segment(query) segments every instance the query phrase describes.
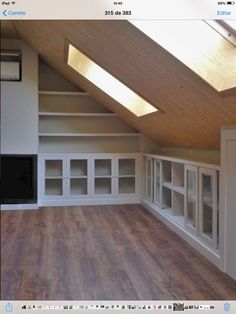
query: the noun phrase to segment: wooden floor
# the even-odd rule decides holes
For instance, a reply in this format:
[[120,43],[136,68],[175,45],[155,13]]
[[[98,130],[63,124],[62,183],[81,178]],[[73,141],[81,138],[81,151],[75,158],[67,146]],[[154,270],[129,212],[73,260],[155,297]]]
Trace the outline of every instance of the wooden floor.
[[174,299],[178,300],[187,299],[201,300],[206,299],[236,299],[236,282],[221,272],[148,212],[139,205],[124,205],[120,206],[94,206],[45,208],[35,211],[7,211],[1,213],[2,275],[1,299],[30,300],[76,299],[91,300],[129,300]]

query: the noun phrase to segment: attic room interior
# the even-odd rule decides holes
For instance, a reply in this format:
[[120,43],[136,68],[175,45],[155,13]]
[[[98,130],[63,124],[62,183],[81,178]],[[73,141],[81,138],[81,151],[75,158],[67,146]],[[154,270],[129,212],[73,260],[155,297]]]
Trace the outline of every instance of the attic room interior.
[[236,37],[235,21],[178,21],[28,20],[1,21],[1,300],[236,300]]

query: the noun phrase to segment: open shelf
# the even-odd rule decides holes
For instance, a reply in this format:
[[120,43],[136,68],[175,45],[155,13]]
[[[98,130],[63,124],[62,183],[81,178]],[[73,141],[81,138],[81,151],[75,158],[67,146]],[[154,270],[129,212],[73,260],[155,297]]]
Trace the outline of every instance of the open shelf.
[[185,188],[180,186],[176,186],[172,185],[172,190],[183,195],[185,195]]
[[101,134],[97,133],[39,133],[39,136],[42,137],[133,137],[140,136],[140,134],[138,133],[99,133]]
[[173,209],[169,207],[166,207],[162,209],[162,213],[166,216],[172,219],[173,215]]
[[184,218],[184,195],[181,194],[174,191],[173,192],[173,196],[172,194],[173,200],[172,198],[173,215],[176,216],[183,216]]
[[163,186],[162,193],[162,208],[171,208],[172,206],[172,200],[171,195],[172,191],[169,189]]
[[173,162],[172,165],[172,181],[173,185],[177,187],[181,187],[184,188],[184,164],[180,163]]
[[39,153],[46,153],[44,154],[53,153],[58,153],[62,154],[71,153],[135,153],[139,152],[139,136],[134,136],[116,136],[115,137],[109,136],[82,136],[78,137],[74,136],[66,136],[62,137],[58,136],[40,136],[39,141]]
[[184,227],[185,223],[184,216],[172,216],[172,220],[179,225],[183,227]]
[[58,95],[75,96],[89,96],[89,93],[85,92],[81,92],[67,91],[46,91],[40,90],[39,93],[39,95]]
[[163,182],[163,187],[167,188],[171,190],[172,190],[173,186],[174,185],[170,182]]
[[41,116],[39,126],[39,133],[44,134],[97,134],[118,134],[123,133],[127,134],[132,133],[130,134],[136,133],[133,129],[126,125],[120,120],[116,116],[112,115],[111,117],[101,116],[99,118],[96,116],[82,116],[84,117],[76,116],[61,116]]
[[79,93],[75,93],[69,94],[70,98],[66,93],[56,93],[46,92],[48,93],[39,94],[39,112],[42,113],[56,114],[61,113],[63,114],[68,113],[75,113],[79,114],[83,113],[87,114],[89,113],[93,114],[98,113],[113,113],[105,107],[100,104],[90,97],[84,97],[84,95]]
[[172,165],[170,161],[164,160],[162,162],[162,166],[163,182],[163,186],[165,183],[170,184],[172,183],[172,171],[171,167]]
[[118,116],[114,113],[77,113],[59,112],[39,112],[39,116],[45,116],[68,117],[102,117],[115,117]]
[[38,133],[39,139],[39,152],[42,153],[101,153],[126,153],[139,152],[140,144],[140,134],[121,120],[119,118],[116,113],[110,111],[108,108],[91,97],[89,93],[85,92],[74,85],[67,81],[41,61],[39,65],[39,84],[40,88],[39,93],[39,129]]
[[185,222],[184,219],[184,196],[181,194],[164,187],[163,188],[162,198],[163,202],[162,213],[179,225],[183,227]]

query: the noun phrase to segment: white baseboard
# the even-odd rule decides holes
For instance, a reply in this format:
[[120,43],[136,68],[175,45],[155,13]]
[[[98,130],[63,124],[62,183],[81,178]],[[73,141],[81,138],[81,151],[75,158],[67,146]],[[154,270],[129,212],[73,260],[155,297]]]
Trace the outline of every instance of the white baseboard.
[[140,198],[139,197],[135,197],[123,198],[119,197],[120,198],[104,198],[84,199],[71,199],[65,200],[67,199],[59,200],[39,200],[39,206],[73,206],[92,205],[112,205],[133,204],[140,204],[141,202]]
[[5,204],[1,205],[1,210],[30,210],[37,209],[39,208],[37,203],[35,204]]
[[216,266],[220,269],[223,270],[222,265],[222,261],[220,255],[212,249],[210,248],[198,238],[194,237],[194,236],[172,220],[167,216],[162,214],[160,209],[159,209],[153,204],[148,201],[144,200],[142,200],[142,205],[162,222],[165,224],[182,238],[195,249]]

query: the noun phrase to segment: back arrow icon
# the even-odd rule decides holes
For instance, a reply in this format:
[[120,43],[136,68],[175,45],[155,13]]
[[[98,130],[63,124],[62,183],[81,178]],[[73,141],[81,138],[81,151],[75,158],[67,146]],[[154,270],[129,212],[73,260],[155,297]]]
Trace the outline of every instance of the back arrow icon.
[[6,10],[4,10],[3,13],[4,16],[7,16],[6,12],[8,11]]

